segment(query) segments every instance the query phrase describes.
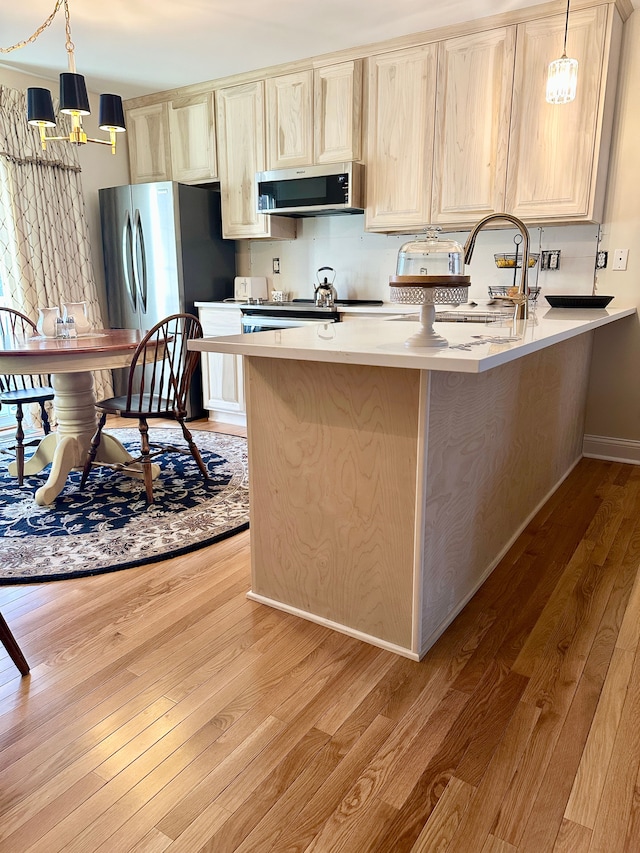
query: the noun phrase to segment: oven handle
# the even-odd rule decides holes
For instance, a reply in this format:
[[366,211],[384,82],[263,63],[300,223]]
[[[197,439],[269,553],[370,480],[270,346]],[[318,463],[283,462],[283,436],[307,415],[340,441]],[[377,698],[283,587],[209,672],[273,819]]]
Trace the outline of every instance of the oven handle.
[[281,330],[291,328],[295,328],[308,325],[323,325],[327,323],[333,323],[337,322],[337,318],[324,318],[316,320],[310,319],[286,318],[270,316],[266,317],[253,315],[242,317],[241,326],[243,335],[260,331],[268,331]]

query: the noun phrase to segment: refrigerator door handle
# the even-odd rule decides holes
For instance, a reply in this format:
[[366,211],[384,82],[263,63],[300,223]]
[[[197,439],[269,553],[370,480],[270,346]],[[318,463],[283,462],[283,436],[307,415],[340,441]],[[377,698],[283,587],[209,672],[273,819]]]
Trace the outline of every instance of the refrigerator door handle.
[[134,281],[135,273],[133,261],[133,232],[130,214],[127,210],[124,225],[122,231],[122,247],[123,273],[126,285],[126,292],[134,310],[137,310],[137,296],[136,287]]
[[136,263],[135,265],[137,290],[141,305],[141,311],[146,314],[147,308],[148,282],[147,279],[147,268],[144,235],[139,209],[135,210],[135,237]]

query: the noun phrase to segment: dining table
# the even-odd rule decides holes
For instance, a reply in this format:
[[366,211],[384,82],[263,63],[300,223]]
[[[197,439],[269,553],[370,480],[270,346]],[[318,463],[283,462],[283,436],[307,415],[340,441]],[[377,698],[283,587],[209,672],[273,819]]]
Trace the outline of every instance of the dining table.
[[[55,396],[54,400],[57,428],[42,439],[31,457],[25,461],[24,475],[33,475],[52,465],[46,482],[35,491],[35,503],[42,507],[53,503],[64,487],[70,471],[82,467],[97,423],[93,371],[127,367],[144,335],[142,330],[116,329],[98,329],[74,338],[63,338],[0,336],[0,374],[35,375],[50,374]],[[95,462],[126,465],[132,461],[132,457],[121,443],[111,434],[104,433]],[[133,476],[142,476],[142,470],[130,470],[130,465],[126,472]],[[9,466],[10,475],[16,476],[16,465],[13,461]],[[159,472],[159,466],[153,464],[152,471],[155,478]]]

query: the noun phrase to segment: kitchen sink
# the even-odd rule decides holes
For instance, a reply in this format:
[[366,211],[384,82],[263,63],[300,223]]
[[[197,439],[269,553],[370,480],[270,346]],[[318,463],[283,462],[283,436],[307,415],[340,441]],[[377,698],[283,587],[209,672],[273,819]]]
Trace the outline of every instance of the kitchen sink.
[[[464,323],[489,324],[495,322],[513,319],[513,312],[506,314],[495,312],[450,312],[443,311],[435,313],[435,322],[449,322]],[[400,321],[419,321],[419,314],[404,314],[399,316],[395,316],[390,319]]]

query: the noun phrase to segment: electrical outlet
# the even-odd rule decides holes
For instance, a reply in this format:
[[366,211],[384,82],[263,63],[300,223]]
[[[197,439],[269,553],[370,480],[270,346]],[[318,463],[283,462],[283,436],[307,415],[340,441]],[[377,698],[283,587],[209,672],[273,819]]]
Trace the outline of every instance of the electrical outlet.
[[628,253],[629,249],[616,249],[614,252],[614,256],[612,265],[612,269],[615,270],[623,271],[627,269]]
[[553,271],[560,269],[560,260],[561,250],[543,250],[541,254],[541,269]]
[[608,258],[608,251],[598,251],[596,255],[596,264],[595,266],[596,270],[602,270],[607,268]]
[[272,268],[273,274],[280,274],[280,259],[278,258],[273,258],[272,261]]

